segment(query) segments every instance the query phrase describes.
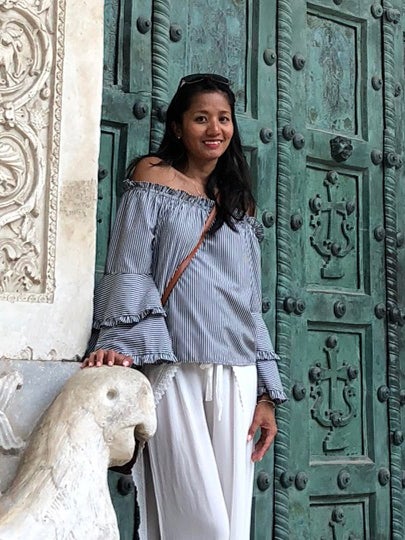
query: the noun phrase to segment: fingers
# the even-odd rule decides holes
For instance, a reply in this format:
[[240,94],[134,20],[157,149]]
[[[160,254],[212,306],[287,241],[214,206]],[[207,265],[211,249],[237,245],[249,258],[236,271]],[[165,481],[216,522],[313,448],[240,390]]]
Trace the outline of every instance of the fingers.
[[121,364],[122,366],[126,367],[130,367],[132,365],[133,361],[133,359],[131,357],[122,355]]
[[252,440],[259,428],[261,432],[260,437],[256,443],[252,456],[252,461],[256,462],[261,460],[272,444],[277,433],[277,426],[274,413],[274,407],[264,406],[258,406],[256,407],[252,423],[249,429],[247,439],[249,443]]
[[90,367],[99,367],[103,365],[111,366],[116,365],[127,367],[131,366],[133,362],[132,357],[119,353],[115,352],[117,351],[100,349],[91,353],[90,353],[88,357],[83,361],[82,366],[83,368]]
[[276,431],[266,429],[262,428],[260,437],[255,446],[254,452],[252,454],[252,461],[256,462],[261,461],[273,442],[276,434]]
[[257,430],[259,429],[260,425],[258,421],[256,419],[256,414],[253,419],[252,423],[248,431],[247,441],[250,442],[254,437]]

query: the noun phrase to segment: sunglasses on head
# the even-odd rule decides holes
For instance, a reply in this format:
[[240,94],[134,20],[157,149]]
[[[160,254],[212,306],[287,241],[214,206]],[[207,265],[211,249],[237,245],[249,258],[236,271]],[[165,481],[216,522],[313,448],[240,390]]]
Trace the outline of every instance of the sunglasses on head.
[[185,76],[181,79],[179,85],[179,89],[186,85],[194,84],[199,83],[205,81],[210,81],[221,84],[226,86],[230,86],[230,82],[228,78],[215,74],[208,74],[210,73],[205,74],[197,73],[198,74],[193,74]]

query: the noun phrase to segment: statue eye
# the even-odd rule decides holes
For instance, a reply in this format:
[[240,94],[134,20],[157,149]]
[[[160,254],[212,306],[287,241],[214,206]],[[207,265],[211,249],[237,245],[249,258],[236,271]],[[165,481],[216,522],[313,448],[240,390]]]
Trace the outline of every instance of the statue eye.
[[108,390],[107,394],[107,398],[111,400],[113,400],[117,398],[118,396],[118,392],[115,388],[111,388],[113,389]]

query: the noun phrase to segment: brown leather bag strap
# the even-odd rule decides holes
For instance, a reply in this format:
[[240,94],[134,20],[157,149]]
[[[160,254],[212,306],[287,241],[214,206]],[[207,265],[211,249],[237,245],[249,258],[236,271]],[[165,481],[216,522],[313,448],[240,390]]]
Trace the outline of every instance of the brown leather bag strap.
[[176,270],[174,274],[168,283],[162,295],[161,302],[163,307],[165,305],[171,293],[177,282],[197,252],[201,245],[216,216],[216,206],[214,205],[208,216],[206,220],[202,231],[199,239],[197,243],[189,254],[179,265]]

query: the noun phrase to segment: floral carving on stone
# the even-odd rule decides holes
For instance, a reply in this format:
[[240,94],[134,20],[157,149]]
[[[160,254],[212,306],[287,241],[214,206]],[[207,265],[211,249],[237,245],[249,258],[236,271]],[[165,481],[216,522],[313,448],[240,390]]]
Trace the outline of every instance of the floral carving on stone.
[[0,0],[0,299],[11,301],[52,302],[54,285],[57,181],[59,158],[60,134],[61,85],[63,49],[64,0]]

